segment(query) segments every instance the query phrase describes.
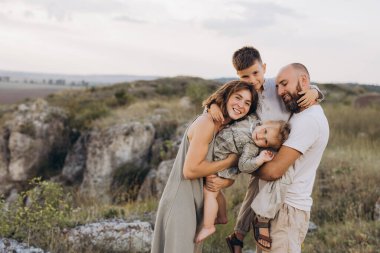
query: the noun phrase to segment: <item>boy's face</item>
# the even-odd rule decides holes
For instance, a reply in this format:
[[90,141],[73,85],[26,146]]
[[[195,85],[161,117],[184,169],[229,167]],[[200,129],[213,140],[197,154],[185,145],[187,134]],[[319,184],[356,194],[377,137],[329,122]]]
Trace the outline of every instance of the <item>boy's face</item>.
[[263,64],[258,61],[255,61],[255,63],[249,67],[245,69],[237,71],[237,74],[241,80],[245,81],[252,84],[254,87],[256,91],[261,91],[264,83],[264,76],[266,69],[266,64]]
[[268,148],[279,148],[281,145],[278,140],[279,130],[279,128],[269,124],[263,123],[262,125],[258,126],[256,126],[252,133],[252,138],[254,142],[258,147]]

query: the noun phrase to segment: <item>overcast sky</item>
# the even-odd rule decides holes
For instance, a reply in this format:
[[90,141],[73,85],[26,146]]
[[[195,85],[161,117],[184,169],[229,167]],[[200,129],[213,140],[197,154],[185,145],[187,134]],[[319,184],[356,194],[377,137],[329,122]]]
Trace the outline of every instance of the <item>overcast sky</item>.
[[292,62],[302,62],[309,68],[312,80],[318,82],[352,82],[380,84],[380,0],[374,0],[256,0],[82,0],[0,0],[0,69],[7,70],[75,74],[119,74],[168,76],[185,75],[199,76],[205,78],[228,77],[236,75],[231,63],[232,52],[245,45],[252,45],[260,50],[263,60],[267,65],[267,77],[273,77],[282,65]]

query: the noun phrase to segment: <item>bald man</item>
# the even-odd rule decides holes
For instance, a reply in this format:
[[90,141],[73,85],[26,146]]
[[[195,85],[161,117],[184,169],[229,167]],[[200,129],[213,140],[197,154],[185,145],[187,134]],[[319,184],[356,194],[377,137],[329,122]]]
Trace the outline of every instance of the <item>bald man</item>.
[[[272,161],[265,163],[254,175],[260,179],[260,187],[251,182],[242,205],[234,232],[228,239],[233,241],[235,246],[231,250],[234,252],[241,252],[241,245],[245,235],[241,231],[247,232],[250,228],[246,225],[253,222],[254,216],[252,209],[250,209],[250,204],[256,195],[258,190],[263,188],[268,181],[272,181],[280,179],[293,164],[294,168],[294,177],[285,195],[285,200],[275,217],[271,222],[270,227],[270,233],[271,241],[269,250],[264,252],[281,253],[287,252],[296,253],[301,252],[301,245],[305,238],[307,232],[312,202],[311,194],[317,170],[328,141],[329,133],[329,129],[328,122],[324,114],[322,107],[318,104],[313,105],[305,109],[298,106],[297,101],[300,97],[299,92],[308,89],[310,84],[310,78],[308,70],[303,64],[297,63],[292,63],[282,68],[279,72],[276,78],[277,93],[282,99],[287,109],[293,114],[289,121],[291,127],[291,131],[288,139],[282,146]],[[261,248],[257,247],[257,253],[263,252]]]

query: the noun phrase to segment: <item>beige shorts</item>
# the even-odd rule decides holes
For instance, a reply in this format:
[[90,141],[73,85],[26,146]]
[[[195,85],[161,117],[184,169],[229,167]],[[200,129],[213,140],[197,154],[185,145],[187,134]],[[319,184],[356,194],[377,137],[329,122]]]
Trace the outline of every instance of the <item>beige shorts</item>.
[[[310,216],[310,212],[300,210],[288,205],[284,203],[281,205],[280,209],[273,220],[271,220],[271,232],[272,244],[271,253],[297,253],[301,252],[301,245],[305,238],[308,228]],[[240,209],[235,228],[235,231],[245,235],[250,231],[252,222],[254,220],[255,214],[251,208],[251,204],[253,200],[259,192],[259,179],[252,176],[249,183],[245,198]],[[263,252],[261,249],[257,249],[257,253]],[[250,236],[254,236],[252,232]]]
[[293,207],[286,204],[283,204],[281,208],[275,218],[271,222],[271,230],[272,246],[270,251],[263,251],[257,247],[257,253],[267,252],[276,253],[301,253],[301,246],[305,238],[307,233],[310,216],[310,212],[297,209]]

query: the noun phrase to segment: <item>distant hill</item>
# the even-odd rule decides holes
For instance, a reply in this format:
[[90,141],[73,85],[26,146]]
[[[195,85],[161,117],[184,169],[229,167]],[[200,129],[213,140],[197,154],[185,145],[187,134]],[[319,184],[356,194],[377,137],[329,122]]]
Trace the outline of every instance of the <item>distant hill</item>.
[[75,85],[90,86],[107,85],[124,82],[129,82],[139,80],[153,80],[159,78],[158,76],[120,75],[72,75],[68,74],[46,73],[22,72],[16,71],[12,71],[0,70],[0,81],[5,79],[9,79],[10,82],[14,82],[41,83],[63,85]]

